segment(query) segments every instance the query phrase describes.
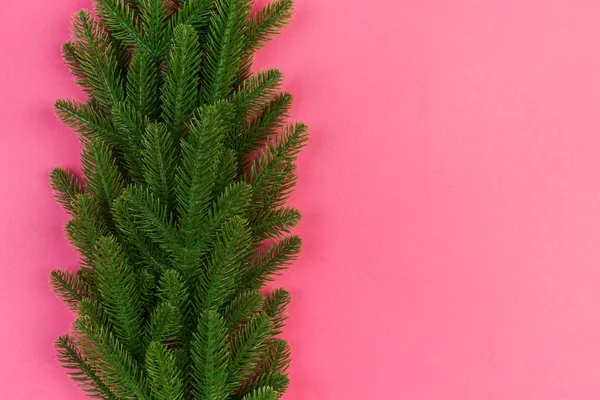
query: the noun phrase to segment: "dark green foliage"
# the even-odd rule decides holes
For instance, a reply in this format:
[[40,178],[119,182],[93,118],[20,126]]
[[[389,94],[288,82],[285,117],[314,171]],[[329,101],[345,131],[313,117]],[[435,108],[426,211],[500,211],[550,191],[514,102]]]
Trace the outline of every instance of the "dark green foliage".
[[282,93],[275,96],[261,108],[242,130],[238,144],[238,151],[243,157],[247,155],[252,151],[259,149],[266,141],[280,129],[287,117],[292,104],[292,96],[287,93]]
[[253,373],[265,352],[267,348],[267,341],[273,334],[271,327],[272,323],[271,319],[264,314],[260,314],[250,320],[236,331],[232,333],[230,345],[231,347],[231,355],[228,367],[229,372],[228,381],[230,388],[234,390],[247,379],[252,377]]
[[279,396],[273,388],[269,386],[264,386],[256,389],[244,396],[242,400],[275,400],[279,398]]
[[92,140],[95,138],[108,142],[113,142],[116,132],[109,119],[99,111],[94,102],[82,103],[69,100],[59,100],[55,105],[55,111],[59,118],[67,125],[82,135],[85,139]]
[[107,233],[107,229],[105,220],[102,214],[102,209],[98,202],[91,193],[84,193],[76,196],[73,201],[71,213],[75,216],[72,220],[68,222],[66,227],[67,235],[72,243],[80,252],[87,267],[93,266],[92,257],[96,242],[100,237]]
[[82,153],[82,162],[84,175],[85,187],[89,193],[98,203],[101,209],[107,214],[113,202],[119,196],[124,184],[124,180],[119,170],[115,159],[112,152],[106,143],[97,139],[87,143]]
[[72,46],[74,53],[74,58],[72,62],[77,64],[79,77],[78,82],[84,90],[91,94],[100,106],[109,111],[114,104],[124,99],[124,93],[117,54],[107,33],[88,11],[80,11],[73,20],[73,37]]
[[131,62],[130,62],[127,74],[126,91],[126,100],[142,114],[154,116],[159,106],[160,89],[159,80],[160,73],[159,64],[154,56],[150,52],[139,48],[134,50]]
[[244,289],[258,289],[271,280],[273,276],[289,265],[297,256],[301,248],[301,238],[293,234],[293,236],[286,237],[271,245],[265,250],[256,250],[251,259],[251,265],[243,273],[243,278],[241,281]]
[[249,27],[244,50],[248,52],[252,52],[257,50],[262,47],[285,26],[292,16],[293,4],[293,0],[274,0],[272,3],[268,4],[261,10],[255,13],[252,17],[249,23]]
[[98,375],[94,369],[87,364],[72,338],[66,335],[58,338],[55,344],[57,351],[59,360],[68,371],[68,373],[74,381],[78,382],[88,396],[95,398],[117,400],[115,396]]
[[50,281],[52,288],[67,305],[71,309],[75,311],[77,310],[81,301],[88,295],[87,286],[81,277],[72,272],[55,269],[50,273]]
[[206,309],[200,316],[197,333],[194,334],[194,340],[192,344],[192,348],[194,363],[194,375],[198,378],[194,380],[195,399],[212,400],[226,400],[231,392],[227,386],[228,372],[228,365],[230,357],[229,351],[228,334],[225,323],[219,312],[213,309]]
[[140,143],[149,122],[148,118],[130,104],[126,102],[119,102],[112,107],[112,118],[114,129],[113,137],[110,141],[115,154],[115,158],[121,160],[125,171],[128,173],[131,180],[137,183],[142,181],[142,177],[143,161],[140,157]]
[[238,72],[242,51],[248,39],[247,31],[248,17],[250,12],[251,4],[250,0],[219,0],[210,20],[208,33],[204,47],[206,54],[206,61],[202,69],[202,97],[204,102],[209,104],[229,97],[234,88],[235,79]]
[[101,295],[100,301],[115,332],[129,351],[133,354],[138,354],[142,331],[140,327],[142,320],[143,305],[141,297],[142,293],[140,278],[136,275],[133,267],[118,242],[111,235],[99,239],[96,245],[96,250],[94,255],[95,267],[98,278],[97,282],[99,291]]
[[199,106],[198,95],[198,87],[201,56],[197,33],[191,25],[179,24],[175,28],[171,51],[169,55],[167,65],[168,70],[162,92],[162,104],[164,121],[173,133],[180,134],[184,122],[193,108]]
[[158,341],[154,341],[149,345],[146,355],[146,369],[150,384],[153,399],[178,400],[184,400],[184,384],[181,375],[177,368],[175,357],[167,347]]
[[246,116],[255,117],[258,111],[271,99],[277,94],[282,82],[283,76],[277,69],[270,69],[265,71],[259,72],[254,76],[249,77],[236,91],[232,97],[232,101],[239,116]]
[[141,143],[142,150],[141,155],[143,178],[152,192],[158,199],[163,204],[169,209],[174,205],[175,201],[174,187],[176,172],[176,154],[177,149],[175,136],[161,123],[152,123],[146,129],[142,138]]
[[55,342],[60,361],[90,397],[103,399],[174,400],[277,400],[288,387],[289,345],[277,336],[282,332],[290,297],[284,289],[275,289],[262,296],[261,290],[300,253],[301,239],[290,233],[301,217],[297,209],[285,205],[296,181],[295,159],[307,140],[307,128],[300,123],[284,128],[292,103],[291,94],[279,92],[283,76],[276,69],[250,74],[253,55],[290,20],[293,3],[289,0],[277,0],[253,13],[251,0],[94,0],[97,17],[84,10],[73,17],[73,39],[62,47],[66,64],[89,98],[85,101],[59,100],[54,107],[59,118],[81,135],[83,179],[59,167],[51,172],[51,184],[58,201],[73,217],[65,230],[83,258],[78,272],[55,270],[50,273],[51,286],[77,315],[73,336],[62,336]]
[[83,193],[83,188],[77,177],[68,171],[61,168],[55,168],[50,174],[50,182],[55,194],[57,200],[61,206],[71,214],[73,210],[73,202],[76,196],[77,195]]
[[224,316],[229,329],[233,329],[238,327],[252,318],[262,309],[264,298],[256,291],[249,290],[238,294],[227,306],[224,312]]
[[275,334],[279,334],[284,325],[285,319],[288,317],[285,313],[287,307],[290,303],[291,299],[290,293],[281,288],[279,288],[267,294],[264,305],[264,313],[272,319],[272,329]]

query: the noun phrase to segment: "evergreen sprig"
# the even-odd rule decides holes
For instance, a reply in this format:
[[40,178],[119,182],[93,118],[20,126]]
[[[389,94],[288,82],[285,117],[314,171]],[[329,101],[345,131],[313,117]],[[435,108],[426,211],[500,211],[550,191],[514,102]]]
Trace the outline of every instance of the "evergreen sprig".
[[77,315],[73,334],[62,336],[56,342],[59,360],[88,395],[98,399],[181,400],[278,400],[288,386],[289,345],[280,337],[291,295],[281,288],[263,294],[264,287],[300,253],[301,238],[291,233],[301,217],[297,209],[285,205],[296,182],[296,159],[308,136],[304,124],[285,125],[293,101],[290,94],[280,92],[283,74],[274,69],[251,74],[252,56],[291,20],[293,1],[277,0],[254,12],[252,0],[94,0],[96,14],[83,10],[73,17],[73,38],[61,49],[67,66],[89,98],[85,101],[59,100],[55,106],[57,116],[81,136],[83,179],[59,167],[51,172],[51,184],[58,201],[72,217],[66,226],[68,237],[81,254],[81,268],[76,272],[53,270],[50,275],[51,287]]

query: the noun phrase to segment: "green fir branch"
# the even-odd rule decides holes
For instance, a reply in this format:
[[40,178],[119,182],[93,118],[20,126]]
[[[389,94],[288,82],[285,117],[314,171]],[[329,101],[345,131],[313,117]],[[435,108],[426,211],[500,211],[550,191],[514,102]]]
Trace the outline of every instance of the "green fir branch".
[[114,104],[124,99],[124,93],[118,59],[111,42],[110,38],[90,13],[86,11],[81,11],[74,16],[73,29],[73,47],[82,75],[86,75],[86,85],[96,101],[102,106],[108,109]]
[[145,339],[146,343],[158,342],[165,343],[175,339],[179,329],[180,329],[181,317],[178,309],[168,302],[160,302],[150,314],[146,328]]
[[113,205],[112,212],[113,219],[118,230],[118,235],[128,246],[131,250],[135,252],[139,263],[154,271],[162,271],[168,267],[168,253],[157,243],[151,239],[139,222],[139,215],[132,213],[127,201],[127,196],[120,196]]
[[67,305],[71,310],[76,311],[78,310],[80,302],[88,295],[88,289],[86,284],[80,276],[70,271],[56,269],[50,272],[50,282],[53,290]]
[[168,212],[166,205],[163,205],[157,197],[147,188],[139,186],[129,186],[123,194],[124,208],[129,210],[134,226],[147,235],[151,240],[160,245],[167,251],[171,253],[178,253],[181,248],[181,242],[178,233],[175,228],[172,216]]
[[297,257],[301,249],[301,238],[295,235],[284,238],[274,244],[270,245],[267,250],[255,252],[250,268],[246,270],[241,279],[244,288],[249,289],[258,289],[267,283],[272,281],[276,275],[289,266]]
[[240,272],[242,263],[248,253],[251,244],[250,231],[246,220],[240,217],[235,217],[226,222],[220,230],[215,241],[212,257],[206,269],[203,271],[200,283],[200,309],[209,309],[211,308],[220,309],[223,305],[235,292],[235,286],[236,280]]
[[289,116],[292,103],[292,96],[288,93],[280,93],[263,106],[261,110],[257,112],[255,117],[251,119],[247,126],[241,132],[240,137],[236,143],[236,150],[238,151],[240,159],[245,159],[251,152],[260,148],[271,136],[276,134]]
[[269,386],[265,386],[257,389],[243,397],[243,400],[277,400],[279,397],[277,393],[274,389]]
[[279,288],[267,293],[264,304],[264,313],[272,319],[272,330],[274,335],[278,335],[281,334],[283,328],[286,320],[287,319],[286,310],[291,301],[291,294],[282,288]]
[[[168,0],[140,0],[140,10],[142,25],[144,33],[144,40],[148,43],[148,47],[153,50],[153,55],[158,56],[162,56],[165,52],[170,39],[170,32],[168,24],[170,16],[170,10],[171,2]],[[144,49],[144,46],[139,47]]]
[[89,103],[83,103],[72,100],[58,100],[55,105],[55,112],[58,117],[63,123],[82,135],[82,137],[88,140],[100,139],[106,142],[110,142],[114,140],[116,133],[111,121],[102,114],[93,106]]
[[232,330],[240,326],[258,314],[263,308],[264,298],[256,291],[250,290],[238,294],[238,295],[229,302],[224,312],[224,316],[228,329]]
[[198,232],[202,230],[207,211],[211,203],[217,170],[223,149],[223,139],[227,128],[226,123],[228,116],[229,108],[224,102],[217,105],[203,108],[198,112],[199,116],[189,124],[189,135],[182,143],[182,160],[181,165],[176,174],[177,185],[176,189],[180,229],[187,247],[192,248],[202,238],[198,236]]
[[168,209],[172,209],[175,203],[175,198],[174,185],[177,165],[176,162],[177,143],[171,132],[168,130],[164,124],[156,123],[148,125],[141,140],[141,148],[142,171],[144,179],[150,189],[162,204],[166,205]]
[[262,315],[251,320],[240,328],[233,336],[231,340],[231,357],[229,365],[229,377],[228,382],[231,388],[236,389],[244,380],[252,377],[252,373],[260,361],[263,354],[267,348],[267,341],[272,334],[270,317]]
[[288,370],[291,358],[291,350],[289,344],[285,340],[278,338],[269,339],[265,353],[259,364],[259,370],[267,372],[285,372]]
[[116,332],[124,345],[133,355],[139,354],[139,347],[142,333],[139,327],[142,321],[143,305],[141,295],[139,278],[115,237],[111,236],[106,236],[99,239],[97,243],[94,257],[99,291],[103,307]]
[[50,183],[57,201],[67,211],[71,214],[73,213],[73,202],[76,196],[83,193],[83,187],[78,178],[73,173],[61,168],[56,168],[50,172]]
[[228,375],[229,349],[227,330],[223,319],[215,309],[207,309],[200,316],[196,333],[192,344],[193,366],[193,379],[195,399],[200,400],[227,400],[230,393],[230,390],[227,384]]
[[[247,383],[240,392],[246,395],[254,393],[262,388],[266,388],[267,387],[273,390],[276,394],[275,399],[279,399],[282,394],[287,390],[290,380],[287,374],[278,372],[264,373],[259,372],[254,378]],[[273,396],[273,392],[269,392],[269,396]]]
[[67,335],[63,335],[56,340],[55,345],[58,354],[58,358],[63,367],[69,371],[68,374],[83,390],[89,397],[108,400],[118,400],[114,393],[110,389],[102,380],[95,370],[91,366],[86,363],[73,339]]
[[211,16],[210,26],[205,44],[206,59],[203,67],[202,86],[202,98],[204,102],[210,104],[228,97],[232,92],[240,62],[246,30],[246,24],[250,10],[250,0],[217,0],[215,12]]
[[95,0],[96,10],[98,14],[111,33],[113,37],[128,46],[138,46],[154,55],[158,55],[158,51],[149,44],[144,36],[143,29],[138,16],[125,0]]
[[97,355],[96,364],[102,369],[104,378],[109,387],[114,387],[118,398],[135,398],[141,400],[152,400],[145,377],[142,374],[141,368],[131,355],[114,335],[104,326],[100,326],[91,319],[86,317],[79,317],[75,324],[80,336],[86,340],[87,346],[92,348]]
[[277,93],[281,86],[283,77],[280,71],[276,69],[268,69],[246,79],[242,84],[235,92],[232,97],[232,101],[235,106],[237,114],[243,118],[249,116],[253,116]]
[[155,56],[151,53],[141,48],[136,48],[133,53],[127,74],[126,91],[126,101],[130,104],[139,112],[145,115],[154,116],[160,105],[160,88],[159,83],[160,69],[160,65]]
[[255,52],[263,47],[271,38],[279,33],[281,29],[288,25],[293,15],[294,4],[292,0],[276,0],[266,5],[262,9],[253,14],[249,22],[248,33],[246,37],[244,49],[247,52]]
[[163,343],[155,341],[149,345],[146,355],[146,370],[153,398],[163,400],[184,400],[184,384],[181,378],[181,374],[177,367],[175,358]]
[[123,165],[128,175],[134,183],[139,183],[142,179],[141,169],[143,165],[140,159],[140,142],[145,130],[149,123],[149,118],[145,116],[133,106],[126,102],[118,102],[112,109],[112,118],[115,131],[115,137],[113,142],[113,146],[119,156],[123,161]]
[[259,238],[263,239],[280,237],[281,235],[290,233],[293,228],[298,224],[301,218],[300,212],[296,209],[291,207],[281,207],[258,214],[253,224],[254,233]]
[[105,215],[109,215],[109,210],[113,202],[121,192],[125,183],[112,152],[108,145],[98,140],[94,140],[86,143],[85,149],[82,153],[82,162],[85,179],[85,189],[95,198]]
[[192,26],[181,24],[175,27],[172,47],[167,64],[168,68],[162,93],[162,114],[168,128],[179,135],[190,112],[198,105],[198,88],[201,53],[199,48],[198,37]]
[[94,0],[96,15],[84,10],[74,16],[71,40],[61,48],[65,64],[88,97],[85,101],[59,99],[54,106],[58,118],[82,137],[82,177],[57,167],[49,175],[55,197],[73,218],[66,225],[68,238],[81,254],[81,268],[76,272],[52,270],[49,284],[68,307],[78,313],[73,335],[59,338],[57,348],[61,363],[89,396],[102,399],[173,400],[271,400],[279,398],[290,384],[286,371],[290,358],[289,345],[276,337],[282,332],[290,295],[281,288],[261,295],[262,287],[297,257],[301,247],[300,237],[290,234],[300,219],[300,212],[286,203],[296,183],[296,160],[308,137],[305,125],[293,124],[281,131],[290,113],[292,96],[281,91],[283,75],[275,68],[252,74],[253,53],[268,42],[291,19],[292,1],[275,0],[252,14],[252,0]]
[[185,0],[181,4],[175,20],[177,24],[184,24],[193,26],[201,39],[204,39],[210,18],[211,13],[214,9],[215,5],[215,0]]
[[89,193],[76,195],[72,204],[73,219],[67,223],[66,229],[67,235],[71,242],[79,251],[84,259],[85,264],[92,267],[91,259],[98,239],[108,233],[108,229],[104,218],[102,209],[94,197]]

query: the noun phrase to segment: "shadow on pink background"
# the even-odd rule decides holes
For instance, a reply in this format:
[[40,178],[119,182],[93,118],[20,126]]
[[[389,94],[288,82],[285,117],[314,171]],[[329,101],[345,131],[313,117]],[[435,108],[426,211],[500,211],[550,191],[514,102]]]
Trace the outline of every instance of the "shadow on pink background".
[[[303,256],[280,281],[295,296],[286,336],[293,345],[292,386],[285,400],[391,399],[414,400],[591,400],[600,397],[600,28],[600,4],[593,0],[419,1],[297,0],[297,17],[290,29],[257,58],[258,66],[279,66],[296,101],[294,115],[312,126],[312,140],[300,160],[300,183],[292,202],[305,213],[300,232],[306,241]],[[90,0],[2,1],[0,5],[0,114],[2,137],[0,148],[0,266],[0,399],[83,400],[81,393],[54,360],[53,339],[68,330],[72,316],[48,289],[47,275],[52,267],[74,268],[78,259],[64,238],[62,226],[68,218],[53,201],[46,174],[55,165],[78,168],[77,138],[54,119],[52,105],[57,97],[81,96],[60,59],[60,46],[68,37],[69,17],[82,7],[90,7]]]

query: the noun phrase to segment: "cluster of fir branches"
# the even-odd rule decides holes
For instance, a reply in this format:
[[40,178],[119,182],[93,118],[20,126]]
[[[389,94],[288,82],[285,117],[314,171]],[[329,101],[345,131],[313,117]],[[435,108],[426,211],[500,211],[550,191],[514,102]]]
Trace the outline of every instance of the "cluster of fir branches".
[[83,180],[60,167],[51,172],[51,182],[59,202],[72,216],[66,227],[69,239],[81,254],[81,267],[76,273],[54,269],[50,275],[53,288],[77,315],[72,335],[61,336],[56,343],[60,361],[90,397],[105,399],[174,400],[269,400],[279,398],[288,386],[289,346],[279,336],[290,296],[283,288],[260,294],[266,283],[299,254],[301,239],[289,232],[301,219],[297,210],[285,204],[296,181],[295,161],[307,138],[307,128],[301,123],[284,126],[293,98],[280,90],[283,75],[274,69],[251,74],[253,55],[290,20],[293,5],[291,0],[277,0],[254,12],[251,0],[95,0],[95,15],[83,10],[74,16],[72,40],[63,46],[63,57],[77,82],[88,95],[86,101],[59,100],[55,106],[58,117],[81,135]]

